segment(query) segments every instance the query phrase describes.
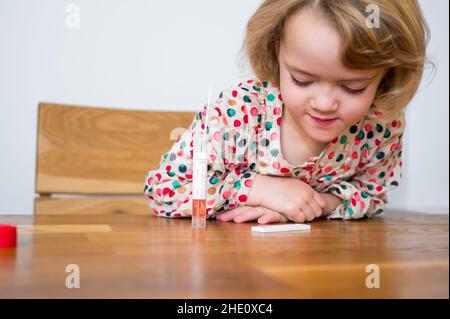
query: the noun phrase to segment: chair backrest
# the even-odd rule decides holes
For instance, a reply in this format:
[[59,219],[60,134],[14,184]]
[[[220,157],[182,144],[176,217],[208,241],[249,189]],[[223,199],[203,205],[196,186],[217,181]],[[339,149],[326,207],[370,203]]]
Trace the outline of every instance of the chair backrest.
[[40,103],[38,114],[38,131],[35,191],[40,196],[36,198],[34,210],[36,214],[96,214],[119,213],[149,214],[150,212],[143,194],[144,179],[146,171],[156,168],[162,154],[168,151],[176,138],[189,126],[193,119],[195,112],[169,112],[143,111]]

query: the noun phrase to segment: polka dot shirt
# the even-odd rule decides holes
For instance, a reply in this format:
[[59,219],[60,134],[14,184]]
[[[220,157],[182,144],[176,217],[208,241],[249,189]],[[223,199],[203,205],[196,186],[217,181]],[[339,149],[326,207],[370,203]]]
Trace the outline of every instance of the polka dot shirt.
[[[312,188],[321,193],[328,192],[340,197],[343,201],[327,218],[332,219],[357,219],[381,214],[387,202],[387,192],[397,187],[402,175],[402,140],[405,124],[403,111],[398,117],[390,119],[380,119],[381,113],[373,106],[362,120],[352,125],[345,131],[328,143],[319,156],[311,157],[304,163],[295,167],[284,159],[280,150],[280,132],[284,106],[281,94],[275,84],[255,78],[251,78],[223,91],[211,106],[209,116],[207,152],[208,152],[207,189],[206,205],[209,218],[213,218],[219,212],[246,205],[247,198],[256,174],[297,178],[309,184]],[[162,155],[157,169],[148,171],[145,176],[144,192],[151,210],[154,214],[164,217],[190,217],[192,213],[192,189],[193,141],[204,129],[206,110],[205,105],[202,110],[196,113],[191,125],[177,140],[168,152]]]

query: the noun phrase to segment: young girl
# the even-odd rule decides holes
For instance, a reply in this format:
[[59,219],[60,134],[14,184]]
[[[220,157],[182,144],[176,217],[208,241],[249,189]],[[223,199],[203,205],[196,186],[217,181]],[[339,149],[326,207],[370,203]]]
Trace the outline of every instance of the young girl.
[[[429,31],[416,0],[369,0],[347,1],[303,0],[265,0],[249,21],[244,46],[251,66],[256,76],[224,90],[210,108],[207,151],[209,156],[207,194],[207,212],[209,217],[224,221],[244,222],[256,220],[260,223],[295,221],[300,222],[311,221],[319,217],[351,219],[380,215],[387,202],[387,192],[397,187],[401,179],[403,135],[405,127],[404,109],[415,94],[421,80]],[[191,217],[193,139],[204,131],[206,108],[197,113],[190,127],[162,157],[158,169],[147,172],[144,192],[154,214],[165,217]],[[375,6],[379,11],[370,17],[366,10]],[[378,18],[380,23],[369,24]]]

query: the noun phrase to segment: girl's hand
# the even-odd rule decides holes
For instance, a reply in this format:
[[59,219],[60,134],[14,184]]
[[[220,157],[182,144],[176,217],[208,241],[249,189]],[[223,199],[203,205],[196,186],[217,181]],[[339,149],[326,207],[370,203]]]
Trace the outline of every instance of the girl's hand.
[[314,219],[322,216],[326,203],[321,194],[316,191],[306,183],[296,178],[292,178],[268,176],[258,174],[255,179],[250,194],[251,201],[250,205],[255,206],[261,206],[278,212],[284,215],[290,220],[301,223],[314,220]]
[[260,207],[243,206],[218,214],[216,217],[217,220],[226,222],[231,221],[237,223],[241,223],[249,221],[257,220],[261,224],[284,222],[288,221],[287,217],[282,214],[272,210],[259,206]]

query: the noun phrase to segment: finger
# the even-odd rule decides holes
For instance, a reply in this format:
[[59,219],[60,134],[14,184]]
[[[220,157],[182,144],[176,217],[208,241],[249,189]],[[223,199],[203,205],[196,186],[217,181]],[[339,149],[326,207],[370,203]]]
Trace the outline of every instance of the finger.
[[315,219],[314,211],[312,207],[308,204],[310,203],[306,203],[303,208],[302,210],[305,216],[305,218],[307,221],[311,221]]
[[284,223],[289,221],[289,219],[283,214],[279,212],[273,212],[277,214],[279,218],[279,222],[284,222]]
[[295,222],[303,222],[305,219],[304,213],[303,213],[302,209],[298,208],[295,212],[290,212],[290,214],[282,214],[289,220]]
[[279,217],[274,214],[270,213],[266,213],[258,219],[258,223],[261,224],[275,223],[279,221]]
[[309,202],[309,206],[313,209],[314,217],[317,218],[321,216],[322,214],[322,209],[315,199],[314,198]]
[[302,223],[303,222],[306,220],[305,214],[302,209],[298,208],[296,211],[296,213],[291,212],[291,214],[282,214],[289,220],[287,221],[291,220],[290,221]]
[[227,211],[220,215],[219,216],[220,219],[219,220],[228,222],[229,221],[233,221],[234,218],[238,215],[244,213],[248,210],[248,207],[246,206],[241,206]]
[[221,213],[216,216],[216,219],[226,222],[231,221],[233,220],[235,216],[246,211],[247,210],[247,206],[243,206],[241,207],[235,208],[225,212]]
[[307,220],[307,216],[302,209],[300,209],[298,214],[297,214],[295,219],[290,219],[293,221],[298,223],[302,223],[306,221]]
[[274,223],[279,222],[284,223],[282,222],[287,222],[288,220],[286,216],[278,212],[277,212],[269,210],[265,214],[258,219],[258,223],[263,224]]
[[316,195],[315,193],[314,198],[321,208],[324,208],[326,206],[326,202],[325,201],[320,193],[316,192]]
[[233,221],[237,223],[241,223],[249,221],[256,220],[260,217],[265,214],[265,211],[260,207],[252,207],[248,209],[248,210],[237,215],[233,218]]

